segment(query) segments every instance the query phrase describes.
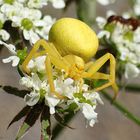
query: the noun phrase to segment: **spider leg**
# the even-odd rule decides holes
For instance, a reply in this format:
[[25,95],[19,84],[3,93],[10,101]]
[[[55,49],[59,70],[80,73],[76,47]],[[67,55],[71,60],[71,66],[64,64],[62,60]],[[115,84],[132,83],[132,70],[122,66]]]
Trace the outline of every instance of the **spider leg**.
[[[42,40],[37,41],[37,44],[36,42],[28,55],[22,64],[22,68],[24,72],[29,73],[30,73],[30,71],[27,67],[28,64],[31,59],[42,55],[46,55],[49,54],[49,56],[51,60],[51,61],[54,65],[60,69],[64,69],[67,73],[68,69],[68,67],[69,63],[62,57],[61,56],[57,50],[56,50],[55,46],[51,43],[47,43],[45,40],[41,39]],[[42,48],[45,49],[39,52],[40,47],[44,47]]]
[[47,55],[45,63],[46,67],[46,70],[48,82],[50,86],[50,93],[55,95],[60,99],[64,99],[65,97],[61,95],[57,92],[56,93],[54,83],[52,71],[51,61],[49,55]]
[[[85,69],[87,69],[87,75],[85,77],[93,79],[106,79],[110,81],[99,87],[94,89],[96,91],[102,90],[103,89],[107,87],[112,85],[115,95],[115,97],[117,96],[118,92],[118,88],[115,82],[115,66],[116,64],[115,59],[113,55],[109,53],[106,54],[94,62],[93,63],[89,63]],[[110,74],[106,74],[98,72],[98,71],[109,59],[110,61]]]

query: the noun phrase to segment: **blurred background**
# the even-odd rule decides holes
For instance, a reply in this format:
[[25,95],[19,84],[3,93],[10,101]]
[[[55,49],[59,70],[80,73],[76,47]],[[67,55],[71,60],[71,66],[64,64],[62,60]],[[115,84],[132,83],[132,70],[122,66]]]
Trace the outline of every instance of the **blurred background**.
[[[98,114],[98,121],[93,128],[86,128],[84,118],[82,114],[78,113],[69,124],[70,126],[76,129],[72,130],[68,128],[65,128],[63,132],[55,139],[58,140],[95,140],[140,140],[139,131],[140,133],[140,127],[135,124],[131,121],[125,117],[125,113],[124,116],[107,101],[102,96],[103,102],[104,100],[104,105],[98,105],[96,111]],[[6,93],[0,89],[0,140],[14,140],[19,127],[22,121],[18,122],[14,124],[7,130],[8,125],[12,119],[25,105],[23,99],[17,97]],[[12,85],[12,86],[21,88],[23,87],[19,87],[19,76],[14,68],[9,64],[2,64],[1,60],[9,55],[7,49],[3,49],[0,55],[0,81],[0,85]],[[117,99],[130,110],[136,115],[140,117],[140,93],[121,92]],[[118,14],[120,14],[128,9],[129,7],[126,0],[122,1],[121,0],[117,0],[116,3],[105,7],[98,4],[97,7],[97,15],[105,16],[106,10],[112,9]],[[68,7],[67,11],[53,9],[50,5],[44,8],[43,12],[57,18],[66,17],[76,17],[75,3],[74,3]],[[34,126],[22,140],[40,140],[40,125],[38,121]],[[132,79],[134,80],[130,82],[134,82],[138,83],[140,80]]]

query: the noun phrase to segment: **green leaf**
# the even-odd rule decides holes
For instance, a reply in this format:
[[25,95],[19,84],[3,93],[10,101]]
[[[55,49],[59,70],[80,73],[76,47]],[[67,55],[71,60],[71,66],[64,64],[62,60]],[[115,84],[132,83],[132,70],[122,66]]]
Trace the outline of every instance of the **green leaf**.
[[140,126],[140,118],[138,117],[137,117],[124,106],[119,102],[115,100],[114,102],[113,99],[107,92],[103,91],[100,92],[104,94],[101,94],[109,101],[111,102],[113,106],[115,106],[122,114],[123,112],[123,116],[124,115],[129,119],[133,121],[135,123]]
[[17,135],[16,140],[20,140],[20,137],[21,139],[30,127],[30,125],[29,125],[25,122],[24,122],[19,131]]
[[33,107],[29,112],[26,117],[21,127],[20,128],[18,133],[16,137],[16,140],[20,140],[24,135],[35,123],[41,113],[43,108],[41,104],[38,104],[34,106]]
[[77,14],[78,18],[86,23],[90,26],[92,26],[95,20],[96,14],[96,0],[79,0],[75,1],[77,2]]
[[51,125],[50,118],[49,107],[44,105],[42,114],[41,115],[41,140],[49,140],[51,137]]
[[13,119],[8,126],[8,128],[14,123],[17,121],[18,121],[26,115],[28,115],[26,114],[30,111],[31,107],[27,106],[25,106]]
[[49,135],[47,134],[47,130],[49,126],[49,121],[47,120],[42,120],[41,125],[41,140],[49,140]]
[[24,98],[25,95],[29,93],[29,91],[25,90],[19,90],[18,88],[9,86],[1,86],[2,89],[9,94],[11,94],[19,97]]

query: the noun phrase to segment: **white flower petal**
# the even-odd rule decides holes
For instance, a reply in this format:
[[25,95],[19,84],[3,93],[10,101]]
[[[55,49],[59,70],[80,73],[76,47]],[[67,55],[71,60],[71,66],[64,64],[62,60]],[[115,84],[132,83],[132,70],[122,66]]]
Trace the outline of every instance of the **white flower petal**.
[[31,44],[34,44],[41,38],[37,35],[38,34],[32,31],[30,31],[30,38]]
[[99,3],[106,6],[107,5],[115,2],[115,0],[97,0]]
[[53,7],[59,9],[64,8],[65,7],[65,3],[64,0],[52,0]]
[[0,40],[0,45],[4,45],[11,53],[15,55],[16,54],[16,50],[15,46],[11,44],[7,44],[4,42]]
[[5,30],[1,29],[0,31],[0,35],[2,38],[2,40],[6,41],[10,38],[10,34]]
[[128,80],[128,78],[133,78],[138,76],[140,72],[140,71],[136,65],[129,63],[127,63],[125,67],[125,76]]
[[29,31],[25,30],[23,30],[23,34],[25,39],[28,40],[30,39],[30,36]]
[[4,62],[2,63],[7,63],[12,62],[12,66],[14,67],[17,66],[20,60],[19,57],[15,56],[11,56],[2,60]]
[[97,17],[96,19],[97,25],[98,23],[99,28],[103,29],[103,28],[107,22],[105,18],[101,17]]
[[116,14],[113,10],[108,10],[106,16],[107,18],[113,15],[117,15]]
[[68,78],[64,81],[64,84],[67,86],[73,84],[74,81],[72,80],[74,79]]
[[33,86],[33,79],[32,81],[31,77],[22,77],[19,82],[20,85],[23,85],[29,88],[32,88]]
[[105,30],[101,31],[97,34],[97,35],[99,39],[104,37],[105,36],[108,40],[110,37],[110,32],[109,32]]
[[25,101],[27,105],[32,106],[33,106],[38,102],[40,98],[39,93],[33,91],[29,94],[25,95],[24,100]]
[[137,16],[139,16],[140,14],[140,5],[136,4],[135,6],[134,4],[134,11]]
[[46,101],[45,102],[50,108],[50,114],[54,114],[55,112],[55,107],[60,101],[61,100],[54,97],[49,97],[47,94],[45,97]]
[[94,108],[90,105],[86,103],[84,104],[83,105],[82,112],[84,116],[87,120],[88,121],[90,126],[91,126],[92,128],[95,123],[96,121],[97,123],[97,114],[94,110]]

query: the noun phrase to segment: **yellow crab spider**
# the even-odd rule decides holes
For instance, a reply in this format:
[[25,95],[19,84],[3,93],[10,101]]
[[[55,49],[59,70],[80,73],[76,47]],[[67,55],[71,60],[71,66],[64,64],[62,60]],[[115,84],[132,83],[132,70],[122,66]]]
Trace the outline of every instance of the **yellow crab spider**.
[[[72,78],[72,79],[81,81],[82,84],[84,78],[93,79],[105,79],[109,81],[103,85],[99,87],[94,89],[94,91],[99,91],[109,86],[112,86],[116,96],[118,92],[118,88],[115,82],[115,59],[113,55],[109,53],[106,54],[100,58],[95,61],[92,61],[91,58],[96,54],[98,47],[98,39],[96,35],[92,29],[84,23],[83,22],[76,19],[70,18],[62,18],[54,23],[49,33],[49,40],[48,42],[42,39],[38,41],[35,44],[26,58],[22,65],[22,67],[23,71],[29,74],[30,70],[26,67],[31,59],[39,56],[46,55],[46,59],[45,63],[46,67],[46,74],[50,88],[51,93],[55,94],[58,98],[63,98],[65,97],[61,95],[55,91],[55,88],[53,80],[52,69],[52,63],[57,69],[62,70],[64,70],[68,77]],[[107,74],[99,72],[98,71],[109,59],[110,61],[110,74]],[[42,46],[43,50],[39,48]]]

